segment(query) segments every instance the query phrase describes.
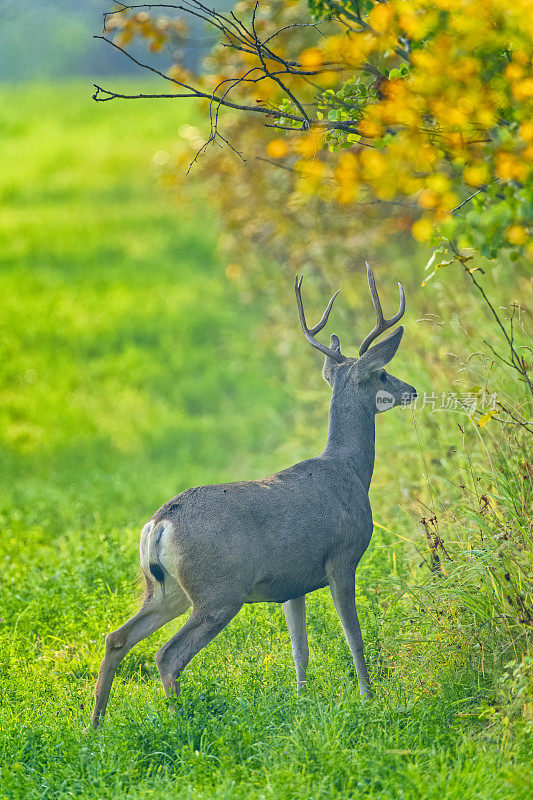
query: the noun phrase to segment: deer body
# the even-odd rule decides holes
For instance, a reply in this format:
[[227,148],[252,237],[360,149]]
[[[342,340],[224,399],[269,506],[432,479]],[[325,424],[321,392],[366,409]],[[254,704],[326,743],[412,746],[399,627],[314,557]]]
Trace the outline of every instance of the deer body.
[[[285,602],[327,585],[331,565],[339,556],[357,564],[369,541],[372,527],[368,496],[360,482],[350,474],[349,466],[319,457],[301,463],[264,480],[203,487],[179,495],[158,511],[146,536],[158,540],[158,546],[149,545],[145,552],[157,553],[158,562],[140,561],[145,572],[157,562],[167,575],[176,575],[182,587],[192,599],[200,592],[205,601],[209,595],[216,604],[223,584],[225,597],[241,604],[251,602]],[[239,576],[238,583],[230,580],[235,575]],[[234,523],[238,514],[239,524]]]
[[[325,325],[334,297],[317,327],[307,330],[299,293],[301,280],[296,289],[302,327],[311,344],[325,353],[324,376],[333,388],[327,444],[321,455],[299,463],[262,480],[212,485],[187,490],[163,505],[141,531],[140,556],[146,583],[145,599],[139,613],[106,638],[106,653],[99,672],[92,723],[95,728],[104,714],[116,668],[133,645],[193,606],[187,622],[155,656],[166,695],[179,692],[179,675],[188,662],[225,627],[246,602],[283,602],[295,662],[298,688],[305,684],[308,652],[305,624],[305,595],[328,584],[354,659],[361,694],[371,695],[354,595],[356,568],[372,537],[372,515],[368,495],[374,464],[376,393],[383,387],[398,406],[406,392],[416,396],[413,387],[383,372],[383,365],[393,357],[403,333],[401,328],[355,360],[342,356],[337,336],[332,337],[329,349],[315,340],[313,335]],[[397,320],[383,320],[378,300],[378,333]],[[369,283],[376,306],[374,280],[369,269]]]

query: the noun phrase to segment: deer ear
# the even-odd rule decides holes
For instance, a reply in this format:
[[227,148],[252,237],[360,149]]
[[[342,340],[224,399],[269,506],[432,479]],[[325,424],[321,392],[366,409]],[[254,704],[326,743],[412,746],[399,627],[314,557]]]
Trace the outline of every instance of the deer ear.
[[399,326],[391,335],[372,347],[365,353],[361,356],[357,362],[357,371],[362,377],[372,372],[382,368],[392,360],[399,346],[404,330],[403,326]]
[[[323,368],[323,376],[328,383],[332,386],[333,384],[333,371],[336,366],[338,366],[338,363],[326,355]],[[341,348],[339,338],[335,334],[331,334],[329,349],[340,352]]]

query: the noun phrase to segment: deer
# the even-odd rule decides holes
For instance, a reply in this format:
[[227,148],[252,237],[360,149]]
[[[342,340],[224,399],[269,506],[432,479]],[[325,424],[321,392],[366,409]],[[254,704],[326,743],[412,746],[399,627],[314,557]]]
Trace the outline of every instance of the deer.
[[143,527],[140,536],[140,561],[145,583],[144,598],[139,612],[105,638],[105,651],[96,683],[92,725],[95,730],[104,717],[116,669],[133,646],[191,608],[191,613],[176,634],[156,652],[155,659],[166,697],[180,696],[180,677],[187,664],[232,621],[244,604],[262,602],[282,604],[292,646],[297,692],[305,686],[309,656],[305,603],[307,594],[328,586],[354,662],[360,695],[373,697],[355,601],[355,572],[374,532],[369,493],[375,458],[375,416],[392,407],[409,403],[417,396],[414,388],[384,370],[395,354],[403,336],[403,325],[376,344],[376,339],[400,320],[405,312],[405,294],[399,282],[400,307],[391,319],[384,318],[372,271],[367,263],[367,277],[377,323],[360,345],[358,358],[342,355],[339,337],[332,333],[329,347],[314,338],[327,323],[337,292],[332,296],[318,325],[307,327],[301,293],[303,276],[295,278],[295,292],[301,328],[309,344],[324,355],[323,376],[332,389],[326,445],[322,453],[261,480],[242,481],[187,489],[164,504]]

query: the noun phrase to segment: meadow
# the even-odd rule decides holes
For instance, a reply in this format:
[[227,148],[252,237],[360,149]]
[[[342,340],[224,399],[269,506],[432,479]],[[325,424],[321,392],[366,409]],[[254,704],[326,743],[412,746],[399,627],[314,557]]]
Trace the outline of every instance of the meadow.
[[[177,621],[136,647],[118,670],[105,723],[95,732],[86,732],[105,634],[127,620],[139,601],[138,539],[141,526],[165,500],[192,485],[260,477],[320,451],[325,437],[328,390],[321,377],[321,361],[299,335],[294,311],[275,346],[265,332],[276,290],[255,293],[229,277],[217,248],[218,222],[202,187],[193,183],[178,203],[156,181],[157,161],[179,151],[180,127],[195,120],[196,110],[181,104],[157,114],[151,104],[92,104],[88,84],[1,88],[0,139],[2,150],[0,246],[1,335],[0,484],[0,798],[274,798],[281,800],[363,797],[396,800],[522,800],[533,792],[529,753],[531,728],[526,701],[529,630],[503,596],[507,574],[529,603],[527,576],[531,546],[526,482],[515,429],[478,428],[466,414],[394,411],[379,421],[373,498],[376,534],[357,572],[357,600],[376,692],[372,703],[359,699],[351,658],[327,589],[308,598],[308,629],[311,652],[308,690],[297,698],[289,642],[280,605],[250,605],[188,666],[173,714],[165,703],[152,653],[180,627]],[[450,391],[458,374],[468,387],[498,368],[473,355],[484,336],[496,343],[483,312],[458,280],[431,283],[423,293],[409,254],[396,254],[394,278],[382,294],[394,307],[395,278],[403,281],[410,304],[406,340],[391,371],[425,392]],[[358,329],[373,324],[362,274],[341,288],[362,295]],[[432,513],[443,519],[447,557],[418,521]],[[495,268],[489,283],[502,304],[511,302],[516,288]],[[312,317],[324,303],[313,280],[306,287]],[[350,320],[340,312],[340,335],[356,339]],[[512,395],[512,379],[501,373],[502,397]],[[476,467],[480,452],[493,469],[490,477]],[[427,568],[437,553],[444,571]],[[268,281],[285,280],[272,266]],[[518,286],[525,289],[526,277],[517,269]],[[436,309],[446,324],[430,319]],[[507,681],[500,677],[514,658]],[[503,543],[495,533],[511,531]]]

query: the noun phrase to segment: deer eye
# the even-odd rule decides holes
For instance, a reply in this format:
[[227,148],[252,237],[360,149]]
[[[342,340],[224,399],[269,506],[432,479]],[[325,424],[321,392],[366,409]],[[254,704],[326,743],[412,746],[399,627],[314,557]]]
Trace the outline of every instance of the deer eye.
[[385,372],[382,372],[379,377],[380,381],[383,383],[385,383],[387,379],[387,376]]

